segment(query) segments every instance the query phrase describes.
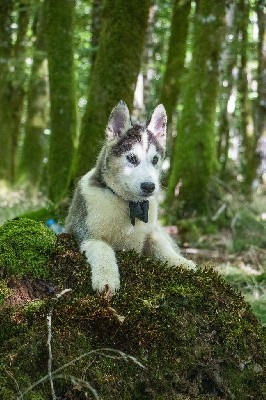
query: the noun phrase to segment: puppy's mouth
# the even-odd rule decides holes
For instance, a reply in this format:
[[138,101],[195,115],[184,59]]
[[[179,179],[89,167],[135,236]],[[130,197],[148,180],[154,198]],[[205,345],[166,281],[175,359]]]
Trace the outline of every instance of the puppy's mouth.
[[145,198],[146,199],[153,196],[154,195],[154,191],[153,193],[141,193],[141,197]]
[[148,190],[143,190],[140,188],[137,190],[132,190],[126,182],[127,195],[123,194],[126,195],[122,197],[128,201],[137,202],[139,202],[147,200],[153,196],[157,193],[157,188],[155,185],[155,188],[151,191],[152,190],[146,191]]

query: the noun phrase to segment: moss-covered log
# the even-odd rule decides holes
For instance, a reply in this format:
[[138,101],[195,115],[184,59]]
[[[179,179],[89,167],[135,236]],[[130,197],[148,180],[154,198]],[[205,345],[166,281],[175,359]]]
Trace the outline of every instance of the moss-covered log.
[[74,149],[74,142],[76,135],[76,103],[74,73],[73,32],[74,9],[75,5],[74,0],[59,0],[57,1],[47,0],[45,9],[48,57],[48,68],[49,72],[51,132],[49,151],[48,171],[49,179],[49,195],[52,201],[57,202],[66,194],[70,181]]
[[183,109],[177,128],[174,159],[172,164],[167,195],[167,205],[173,205],[175,198],[175,187],[181,179],[182,185],[178,199],[182,213],[190,215],[196,212],[206,212],[207,206],[207,190],[210,178],[214,171],[216,162],[215,139],[215,121],[216,101],[218,89],[218,64],[220,55],[221,43],[224,33],[224,24],[226,1],[211,2],[207,0],[197,1],[194,19],[194,26],[192,36],[192,60],[184,84],[184,89],[182,97]]
[[[64,399],[93,399],[88,383],[96,390],[100,399],[157,400],[171,399],[186,400],[191,399],[206,400],[229,399],[244,400],[265,398],[266,392],[265,370],[266,366],[266,348],[265,333],[242,298],[210,268],[193,272],[178,268],[168,268],[157,261],[141,257],[134,253],[119,253],[118,258],[121,275],[121,291],[113,298],[111,303],[107,303],[92,292],[89,270],[83,255],[79,253],[74,242],[68,234],[60,235],[46,266],[48,274],[45,282],[27,278],[14,282],[14,274],[11,281],[7,268],[1,276],[0,293],[1,306],[0,311],[1,330],[0,335],[0,397],[4,400],[16,398],[47,400],[51,398],[51,388],[47,371],[48,354],[47,341],[47,314],[52,315],[52,365],[54,389],[57,397]],[[71,292],[56,300],[54,290],[58,293],[67,288],[73,288]]]
[[147,24],[149,4],[149,0],[136,0],[128,2],[121,0],[106,0],[103,15],[99,46],[92,73],[90,78],[88,100],[84,116],[82,122],[76,175],[79,176],[85,173],[94,165],[104,134],[109,115],[112,109],[117,102],[122,99],[126,102],[130,109],[132,109],[134,92],[137,76],[139,71]]

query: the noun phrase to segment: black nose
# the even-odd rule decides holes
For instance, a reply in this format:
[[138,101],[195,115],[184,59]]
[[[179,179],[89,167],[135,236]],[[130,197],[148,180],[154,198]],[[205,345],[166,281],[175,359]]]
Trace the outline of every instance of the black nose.
[[145,182],[141,183],[141,188],[145,195],[146,194],[151,194],[153,192],[155,188],[155,184],[151,182]]

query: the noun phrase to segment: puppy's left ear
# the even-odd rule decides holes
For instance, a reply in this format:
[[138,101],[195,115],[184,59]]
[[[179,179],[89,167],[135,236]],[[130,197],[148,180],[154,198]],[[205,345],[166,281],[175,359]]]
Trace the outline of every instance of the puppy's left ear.
[[165,147],[166,143],[166,138],[167,118],[166,111],[163,105],[159,104],[155,109],[152,115],[151,120],[147,128],[156,138],[162,147]]
[[125,102],[123,101],[119,101],[119,103],[114,108],[111,113],[108,122],[108,124],[106,129],[106,133],[107,139],[110,139],[117,138],[123,134],[131,127],[132,127],[130,116],[128,108]]

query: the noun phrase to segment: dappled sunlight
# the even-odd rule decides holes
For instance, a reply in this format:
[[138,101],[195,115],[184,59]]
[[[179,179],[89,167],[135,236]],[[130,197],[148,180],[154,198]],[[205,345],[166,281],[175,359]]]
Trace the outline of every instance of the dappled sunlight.
[[49,203],[46,197],[40,192],[31,193],[25,186],[12,187],[4,181],[0,181],[0,225],[2,225],[6,220],[14,218],[22,214],[27,211],[32,211],[43,207]]

